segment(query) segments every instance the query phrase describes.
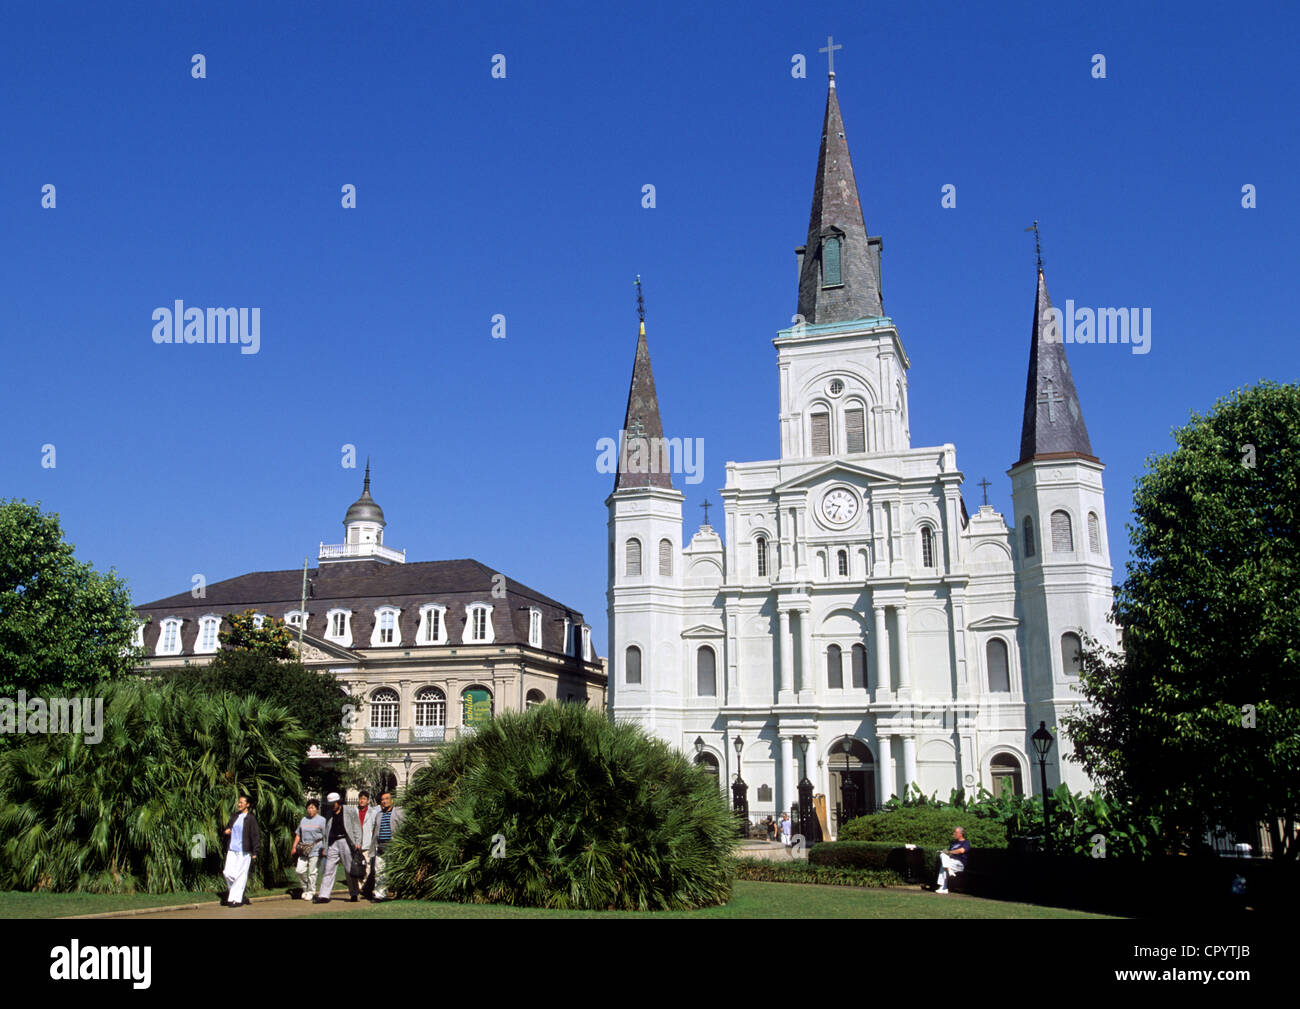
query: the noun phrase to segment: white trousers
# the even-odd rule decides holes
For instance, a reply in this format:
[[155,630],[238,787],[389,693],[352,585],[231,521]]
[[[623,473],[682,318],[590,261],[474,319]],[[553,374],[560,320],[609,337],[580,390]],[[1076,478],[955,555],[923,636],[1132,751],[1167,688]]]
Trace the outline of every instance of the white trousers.
[[323,856],[319,855],[312,855],[305,857],[301,857],[297,859],[295,870],[305,895],[309,896],[315,893],[320,873]]
[[375,899],[380,900],[385,899],[387,895],[386,890],[385,856],[376,852],[374,859],[374,878],[373,895]]
[[251,853],[228,851],[223,872],[224,877],[229,889],[227,901],[232,904],[237,904],[243,901],[252,859]]
[[349,897],[356,896],[359,889],[359,882],[348,873],[352,858],[360,856],[350,850],[350,841],[340,838],[327,848],[319,893],[320,898],[330,899],[338,869],[341,863],[347,878]]
[[949,877],[958,874],[963,870],[962,862],[946,853],[940,852],[940,868],[937,883],[939,889],[947,889]]

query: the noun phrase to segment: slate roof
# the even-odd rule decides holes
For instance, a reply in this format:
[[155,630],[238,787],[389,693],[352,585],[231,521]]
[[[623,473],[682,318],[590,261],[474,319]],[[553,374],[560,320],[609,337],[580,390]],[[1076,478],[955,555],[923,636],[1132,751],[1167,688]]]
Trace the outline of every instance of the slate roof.
[[1051,302],[1043,271],[1039,266],[1022,428],[1020,457],[1016,465],[1043,458],[1079,457],[1095,461],[1081,407],[1073,381],[1060,328],[1055,325]]
[[[655,455],[650,447],[663,445],[664,434],[655,387],[644,323],[642,321],[637,343],[628,401],[620,444],[620,450],[614,490],[644,487],[672,488],[672,480],[662,453]],[[633,439],[647,439],[647,447],[638,453]]]
[[[307,635],[325,638],[327,611],[335,608],[350,609],[353,648],[370,648],[376,608],[385,604],[401,607],[398,623],[402,649],[415,646],[420,607],[428,602],[446,606],[447,647],[462,644],[466,621],[466,606],[477,601],[493,606],[494,645],[528,645],[529,607],[542,610],[542,648],[563,655],[563,620],[566,616],[576,625],[584,623],[582,614],[508,577],[504,580],[505,597],[492,597],[494,570],[473,559],[387,564],[372,560],[324,564],[308,571],[309,586]],[[146,654],[153,658],[163,618],[182,617],[182,654],[194,655],[199,617],[251,609],[280,618],[300,607],[302,569],[248,573],[207,585],[205,598],[195,600],[189,591],[134,607],[141,617],[153,616],[144,633]]]
[[[809,325],[835,323],[883,316],[880,271],[881,239],[868,237],[832,73],[827,98],[807,240],[800,274],[797,311]],[[841,286],[822,288],[821,257],[823,241],[832,233],[841,236]]]

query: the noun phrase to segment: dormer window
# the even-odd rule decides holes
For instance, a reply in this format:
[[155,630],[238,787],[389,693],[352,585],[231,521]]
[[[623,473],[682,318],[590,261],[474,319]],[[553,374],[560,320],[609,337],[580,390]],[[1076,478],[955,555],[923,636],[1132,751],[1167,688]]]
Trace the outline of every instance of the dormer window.
[[285,624],[292,627],[305,626],[304,621],[308,615],[304,611],[296,610],[286,614],[285,618]]
[[332,609],[326,615],[326,638],[348,647],[352,646],[352,634],[350,625],[351,611],[344,609]]
[[208,654],[215,653],[218,649],[218,630],[221,622],[220,617],[213,615],[208,615],[200,618],[198,638],[195,649],[196,653],[204,653]]
[[420,624],[417,634],[418,643],[428,645],[441,644],[446,643],[444,607],[433,604],[428,604],[420,609]]
[[837,236],[828,236],[823,240],[822,253],[822,287],[838,286],[842,284],[841,275],[841,238]]
[[491,619],[492,607],[482,604],[472,604],[467,607],[466,614],[466,626],[464,638],[464,643],[491,643],[494,639],[494,633]]
[[181,647],[180,632],[182,622],[180,618],[169,618],[162,621],[156,650],[156,654],[161,656],[168,655],[180,655]]
[[263,626],[266,618],[265,614],[257,613],[252,618],[254,627],[260,630]]
[[529,646],[539,649],[542,645],[542,614],[539,609],[533,608],[529,612]]
[[134,647],[144,648],[144,632],[146,624],[142,621],[137,621],[131,644]]
[[591,655],[590,632],[590,627],[584,624],[582,627],[582,651],[581,656],[584,661],[591,661]]
[[400,611],[397,607],[385,606],[376,610],[374,631],[372,633],[371,646],[396,646],[401,644],[400,632],[398,626],[398,619]]

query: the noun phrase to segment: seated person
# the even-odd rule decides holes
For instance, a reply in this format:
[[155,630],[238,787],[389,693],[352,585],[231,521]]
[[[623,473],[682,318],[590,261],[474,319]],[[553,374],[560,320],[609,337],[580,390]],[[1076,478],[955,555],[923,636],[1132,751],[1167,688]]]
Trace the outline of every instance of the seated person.
[[948,850],[939,854],[940,865],[935,893],[948,894],[948,880],[965,869],[968,856],[971,850],[971,845],[965,838],[964,828],[957,826],[954,830],[954,839],[950,844]]

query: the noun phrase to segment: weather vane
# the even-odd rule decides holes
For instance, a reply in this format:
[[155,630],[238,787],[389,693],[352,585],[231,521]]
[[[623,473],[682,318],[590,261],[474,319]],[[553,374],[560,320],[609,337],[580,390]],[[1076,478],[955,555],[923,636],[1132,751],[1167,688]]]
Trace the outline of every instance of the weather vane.
[[1031,226],[1024,229],[1026,232],[1033,231],[1035,235],[1035,247],[1037,262],[1037,267],[1040,272],[1043,266],[1041,254],[1041,249],[1038,224],[1036,219]]
[[637,289],[637,300],[639,319],[640,323],[644,323],[645,315],[645,309],[642,288],[641,278],[638,274],[634,283]]

